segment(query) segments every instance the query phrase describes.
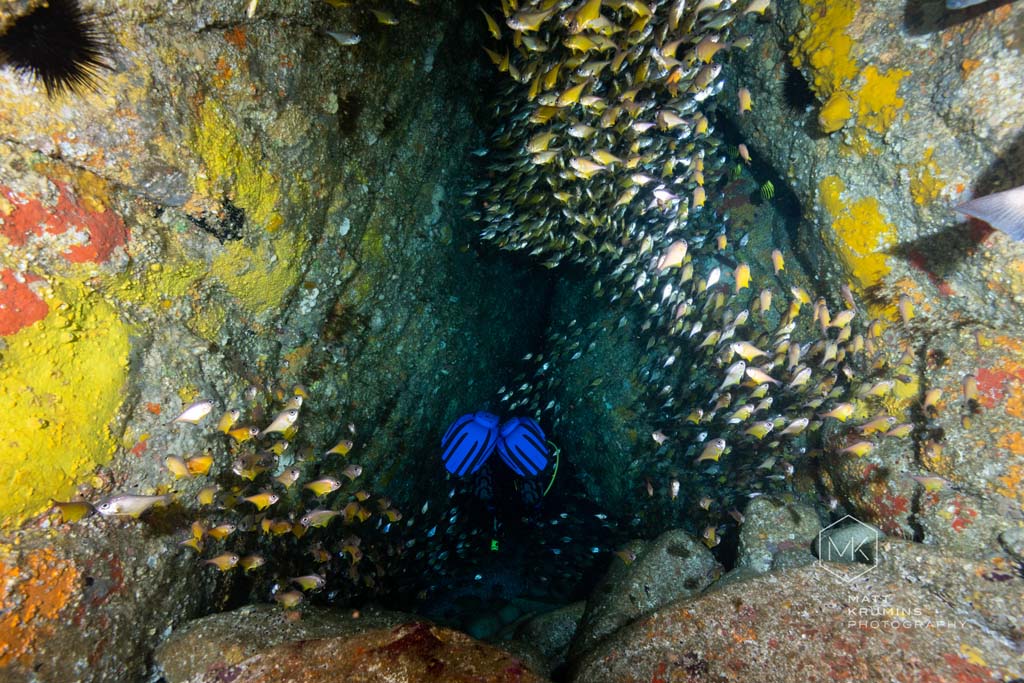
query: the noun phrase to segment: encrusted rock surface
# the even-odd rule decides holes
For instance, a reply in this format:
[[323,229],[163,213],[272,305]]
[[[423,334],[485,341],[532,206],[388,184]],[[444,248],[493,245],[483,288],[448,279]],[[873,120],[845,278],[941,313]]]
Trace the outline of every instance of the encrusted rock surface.
[[796,503],[786,503],[767,497],[759,497],[751,501],[744,512],[745,521],[740,528],[737,567],[751,569],[759,573],[765,573],[772,568],[773,559],[777,554],[790,550],[808,550],[820,529],[818,514],[812,507]]
[[[1001,616],[973,611],[964,594],[981,586],[971,575],[975,562],[938,554],[923,545],[892,541],[881,564],[855,580],[863,565],[830,564],[827,571],[819,566],[775,571],[704,593],[695,599],[675,602],[613,634],[575,664],[572,680],[582,683],[619,683],[655,680],[756,680],[770,683],[797,680],[813,683],[842,681],[1003,680],[1021,676],[1021,663],[1012,643],[991,628]],[[991,590],[1007,608],[1022,596],[1016,582],[991,582]],[[947,594],[958,579],[971,584]]]
[[299,611],[284,611],[277,605],[262,604],[249,606],[232,611],[214,614],[187,623],[176,629],[155,651],[155,661],[159,672],[171,683],[180,683],[209,672],[228,669],[251,657],[284,643],[327,638],[341,638],[376,629],[388,629],[416,620],[411,615],[371,609],[343,611],[305,606]]
[[388,681],[401,681],[409,683],[432,683],[439,681],[454,683],[541,683],[546,679],[531,672],[522,662],[496,647],[476,641],[461,633],[422,622],[411,622],[392,628],[369,629],[350,636],[288,642],[267,649],[234,665],[218,667],[189,679],[187,683],[220,683],[226,679],[236,683],[330,683],[336,681],[359,683],[384,683]]
[[569,658],[576,659],[593,647],[602,639],[625,625],[669,603],[697,595],[715,580],[721,574],[721,567],[706,547],[680,530],[670,530],[644,545],[629,564],[617,557],[613,559],[608,572],[588,599],[586,608],[571,644]]
[[516,632],[516,640],[526,643],[536,648],[547,661],[552,670],[564,664],[569,646],[577,630],[586,608],[586,601],[579,601],[564,607],[537,615],[520,625]]
[[[917,427],[912,438],[882,440],[866,458],[829,452],[824,462],[827,485],[847,510],[893,534],[950,545],[962,552],[980,544],[992,548],[1001,530],[1021,522],[1021,438],[1024,416],[1014,397],[1022,379],[1020,329],[1024,316],[1024,251],[1007,236],[965,219],[951,208],[968,198],[1021,185],[1024,156],[1019,122],[1024,119],[1024,104],[1018,96],[1024,57],[1021,47],[1024,4],[991,3],[953,12],[940,3],[780,0],[753,31],[754,49],[732,52],[732,82],[751,91],[755,109],[732,119],[756,159],[785,178],[805,215],[797,247],[831,287],[848,281],[871,315],[898,320],[897,299],[903,295],[916,311],[907,328],[886,331],[893,377],[902,377],[891,397],[859,403],[857,417],[863,421],[883,411]],[[982,392],[980,413],[966,407],[961,387],[966,375],[977,375]],[[940,476],[953,483],[939,491],[925,491],[909,475]],[[938,416],[926,415],[920,406],[928,390],[942,389]],[[897,360],[907,350],[916,360],[908,366]],[[835,442],[837,451],[857,437],[845,436]]]
[[[0,503],[6,589],[4,625],[17,635],[0,639],[0,679],[97,682],[143,678],[156,637],[177,623],[211,609],[237,582],[195,562],[193,552],[182,547],[204,477],[173,480],[163,459],[212,451],[217,472],[231,465],[225,439],[210,436],[222,410],[239,405],[250,384],[268,405],[297,383],[309,391],[299,426],[310,444],[328,447],[355,426],[353,461],[363,467],[362,485],[401,504],[404,495],[443,495],[443,472],[433,457],[421,457],[453,417],[490,401],[503,380],[492,369],[513,366],[538,330],[540,310],[509,306],[505,292],[513,289],[532,301],[543,297],[544,278],[468,249],[457,203],[469,174],[467,149],[480,142],[473,87],[477,66],[462,56],[477,47],[477,34],[458,20],[456,3],[396,8],[399,25],[385,27],[362,7],[336,8],[327,3],[261,2],[249,18],[246,5],[200,2],[177,6],[82,1],[110,44],[95,89],[48,98],[40,85],[8,68],[0,68],[0,390],[7,418],[0,450],[0,478],[11,483]],[[78,495],[95,502],[112,493],[160,493],[172,488],[179,495],[173,508],[139,521],[94,518],[62,525],[46,508]],[[186,404],[200,397],[214,399],[218,409],[200,428],[167,424]],[[340,46],[325,31],[358,31],[359,46]],[[416,491],[389,482],[421,481]]]

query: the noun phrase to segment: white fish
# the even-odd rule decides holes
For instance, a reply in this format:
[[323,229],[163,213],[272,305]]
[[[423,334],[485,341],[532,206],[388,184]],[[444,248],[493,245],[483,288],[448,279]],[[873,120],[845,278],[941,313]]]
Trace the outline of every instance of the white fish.
[[348,46],[358,45],[361,41],[361,36],[355,33],[340,31],[341,32],[331,31],[326,31],[326,34],[335,40],[339,45]]
[[193,424],[197,424],[213,410],[214,405],[212,401],[208,400],[199,400],[190,405],[177,417],[171,423],[183,422]]
[[96,505],[96,509],[101,515],[111,517],[138,517],[147,510],[155,505],[167,505],[173,497],[169,494],[154,496],[150,496],[126,494],[119,494],[110,497]]
[[974,199],[955,207],[957,212],[982,220],[998,230],[1006,234],[1015,241],[1024,241],[1024,185],[1015,188]]
[[298,409],[289,409],[278,414],[269,426],[259,433],[259,437],[274,432],[284,432],[295,423],[298,417],[299,413]]

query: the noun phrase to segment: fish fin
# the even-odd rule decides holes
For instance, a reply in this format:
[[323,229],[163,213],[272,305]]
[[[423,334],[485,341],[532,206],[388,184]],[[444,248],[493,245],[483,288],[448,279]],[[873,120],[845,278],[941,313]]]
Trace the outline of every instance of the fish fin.
[[1024,185],[1005,191],[996,193],[971,200],[955,207],[956,211],[983,221],[1007,235],[1015,241],[1024,241]]

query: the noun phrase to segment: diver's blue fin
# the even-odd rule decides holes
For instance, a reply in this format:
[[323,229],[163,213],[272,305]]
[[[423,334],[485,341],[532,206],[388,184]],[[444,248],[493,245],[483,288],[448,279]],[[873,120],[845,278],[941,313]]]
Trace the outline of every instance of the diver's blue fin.
[[460,416],[449,428],[442,439],[442,459],[447,470],[458,477],[474,473],[490,456],[496,447],[499,418],[492,414],[484,412]]
[[550,451],[546,443],[544,433],[536,421],[531,418],[518,418],[514,417],[502,425],[497,445],[500,458],[519,476],[533,476],[546,468]]

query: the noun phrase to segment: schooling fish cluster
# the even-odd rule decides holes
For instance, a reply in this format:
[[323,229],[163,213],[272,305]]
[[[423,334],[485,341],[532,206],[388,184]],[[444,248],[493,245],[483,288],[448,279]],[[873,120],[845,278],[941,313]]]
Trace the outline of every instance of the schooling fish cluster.
[[[501,53],[487,49],[492,61],[512,78],[494,106],[494,120],[501,122],[493,135],[487,170],[491,178],[471,193],[480,196],[482,208],[470,215],[483,224],[482,237],[504,248],[527,251],[552,268],[565,260],[589,266],[596,272],[612,263],[612,277],[631,287],[642,288],[648,276],[640,264],[671,233],[684,227],[688,216],[706,204],[706,182],[724,166],[727,158],[717,155],[709,104],[724,86],[721,64],[713,61],[720,52],[749,46],[749,37],[731,38],[735,22],[746,13],[764,13],[768,0],[751,0],[742,10],[730,0],[705,0],[691,5],[682,0],[649,4],[633,0],[587,0],[579,4],[544,1],[513,9],[503,2],[506,25],[512,32],[512,47]],[[485,14],[492,35],[499,40],[504,35],[496,22]],[[751,106],[749,92],[740,93],[741,113]]]
[[[301,411],[307,392],[298,386],[290,396],[280,392],[281,408],[264,428],[256,425],[266,422],[255,386],[246,391],[247,421],[239,407],[224,411],[211,438],[224,442],[192,457],[166,456],[165,465],[176,481],[198,479],[208,483],[197,490],[194,502],[179,493],[148,496],[129,494],[112,495],[94,506],[104,517],[139,517],[155,506],[181,505],[187,516],[196,516],[182,545],[194,550],[205,563],[222,572],[241,571],[257,591],[265,588],[288,609],[303,601],[304,592],[322,591],[327,602],[373,592],[377,578],[401,550],[400,543],[389,543],[391,527],[403,517],[388,499],[355,487],[363,467],[347,460],[355,444],[346,437],[322,454],[296,442]],[[187,407],[170,425],[201,424],[216,408],[211,400],[198,400]],[[64,518],[88,514],[87,502],[58,503]],[[355,435],[354,425],[348,425],[349,436]],[[226,467],[215,467],[220,459]]]
[[[868,455],[882,436],[905,438],[917,429],[896,408],[894,394],[909,395],[917,375],[911,337],[864,313],[847,286],[831,302],[789,282],[780,250],[749,264],[741,254],[749,239],[704,202],[728,156],[713,134],[716,96],[725,87],[716,57],[750,42],[733,34],[747,15],[766,12],[768,1],[670,0],[648,4],[632,0],[586,0],[580,3],[543,1],[516,8],[502,2],[506,27],[512,31],[511,48],[487,51],[493,62],[512,78],[494,106],[498,123],[487,158],[487,179],[472,191],[480,206],[471,216],[482,225],[482,238],[506,249],[527,252],[552,268],[564,263],[583,264],[597,276],[593,294],[624,305],[619,327],[631,325],[646,343],[646,356],[635,379],[647,387],[648,422],[653,425],[648,454],[634,462],[632,474],[649,497],[658,496],[684,510],[688,525],[704,519],[703,539],[710,548],[718,544],[725,529],[742,523],[743,498],[786,491],[797,466],[814,464],[815,457]],[[564,409],[550,396],[559,375],[552,370],[579,359],[593,348],[596,323],[586,329],[575,323],[549,339],[543,354],[526,358],[536,365],[501,393],[508,409],[535,412],[556,428]],[[905,324],[913,317],[912,305],[904,296],[898,307]],[[738,91],[739,116],[751,108],[749,92]],[[490,15],[485,18],[495,40],[506,35]],[[926,417],[936,398],[926,392],[920,415]]]

